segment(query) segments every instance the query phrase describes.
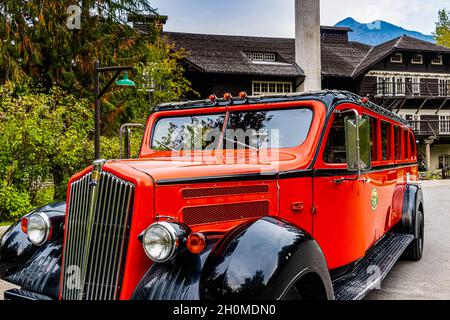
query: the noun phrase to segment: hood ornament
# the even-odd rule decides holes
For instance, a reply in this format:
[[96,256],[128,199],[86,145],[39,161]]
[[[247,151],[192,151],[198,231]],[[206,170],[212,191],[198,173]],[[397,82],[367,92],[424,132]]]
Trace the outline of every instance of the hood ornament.
[[93,169],[90,184],[90,186],[97,186],[97,185],[100,180],[103,166],[107,161],[103,159],[99,160],[95,160],[93,163]]

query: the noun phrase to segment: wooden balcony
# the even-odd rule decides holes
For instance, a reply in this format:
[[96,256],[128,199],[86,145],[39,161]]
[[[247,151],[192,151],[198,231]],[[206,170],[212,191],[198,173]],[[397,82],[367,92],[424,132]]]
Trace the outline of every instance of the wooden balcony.
[[377,84],[375,89],[374,102],[389,110],[394,111],[398,113],[403,107],[411,105],[407,102],[413,100],[419,101],[419,103],[415,103],[416,107],[416,114],[426,107],[429,108],[431,103],[435,110],[436,116],[443,108],[450,106],[450,82],[440,83],[435,83],[423,82],[419,83],[411,82],[383,82]]
[[415,133],[417,137],[424,138],[438,139],[441,137],[450,137],[450,120],[422,120],[418,121],[409,121],[409,122]]
[[397,97],[404,98],[402,97],[419,98],[421,97],[426,98],[450,98],[450,83],[438,84],[431,84],[427,82],[415,83],[417,82],[383,82],[377,84],[377,97]]

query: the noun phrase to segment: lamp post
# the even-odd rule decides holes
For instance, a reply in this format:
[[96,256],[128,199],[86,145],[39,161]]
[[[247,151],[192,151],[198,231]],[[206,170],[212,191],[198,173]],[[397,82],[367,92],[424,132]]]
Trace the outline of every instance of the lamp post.
[[[96,61],[94,67],[95,94],[95,158],[99,160],[101,156],[100,151],[100,142],[101,120],[100,100],[102,97],[114,83],[123,72],[125,72],[123,79],[116,82],[115,84],[119,86],[134,87],[135,83],[128,78],[128,71],[134,68],[130,66],[126,66],[100,67],[99,61]],[[100,73],[108,73],[110,72],[115,72],[114,75],[103,89],[100,88]]]

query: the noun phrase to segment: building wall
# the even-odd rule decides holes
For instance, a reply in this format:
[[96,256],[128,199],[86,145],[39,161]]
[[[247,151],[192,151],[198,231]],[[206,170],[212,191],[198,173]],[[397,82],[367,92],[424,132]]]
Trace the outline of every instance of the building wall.
[[[431,166],[430,170],[436,170],[440,168],[439,159],[439,157],[443,155],[448,155],[450,158],[450,143],[448,144],[433,144],[431,147]],[[425,145],[421,144],[418,149],[420,153],[420,154],[424,155],[425,153]]]
[[434,65],[430,62],[437,53],[423,53],[424,64],[415,64],[411,63],[411,59],[416,52],[412,53],[408,52],[403,52],[403,63],[392,63],[389,56],[373,66],[372,70],[380,70],[401,71],[418,72],[441,73],[450,73],[450,55],[443,55],[443,65]]
[[237,97],[241,91],[244,91],[251,95],[253,94],[253,81],[275,82],[273,83],[283,82],[290,83],[293,91],[296,89],[296,79],[281,77],[258,76],[230,74],[216,74],[194,73],[190,73],[185,76],[191,81],[193,90],[199,93],[200,96],[191,95],[185,98],[192,99],[196,98],[199,99],[204,99],[213,93],[219,97],[222,97],[224,93],[228,92]]

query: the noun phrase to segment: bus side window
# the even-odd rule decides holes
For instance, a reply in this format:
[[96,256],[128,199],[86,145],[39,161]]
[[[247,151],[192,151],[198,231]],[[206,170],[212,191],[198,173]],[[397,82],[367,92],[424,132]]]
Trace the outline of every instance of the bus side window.
[[382,160],[390,160],[392,159],[391,150],[391,142],[392,138],[391,131],[391,124],[387,122],[381,121],[381,134],[382,154]]
[[347,159],[345,137],[345,126],[344,121],[345,117],[344,115],[336,114],[335,116],[328,135],[328,139],[324,150],[323,159],[325,163],[336,164],[342,164],[347,163]]
[[409,158],[408,155],[408,132],[407,130],[403,130],[403,159],[406,160]]
[[402,158],[402,144],[401,146],[402,140],[402,131],[400,127],[396,126],[394,126],[394,144],[395,156],[395,160],[401,160]]
[[410,139],[409,145],[410,149],[409,154],[409,159],[412,160],[416,158],[417,157],[416,152],[416,142],[414,136],[412,132],[409,132],[409,141]]
[[370,129],[372,154],[372,161],[376,161],[380,160],[378,154],[379,156],[378,149],[378,143],[379,139],[378,132],[378,119],[374,118],[375,117],[370,117]]

